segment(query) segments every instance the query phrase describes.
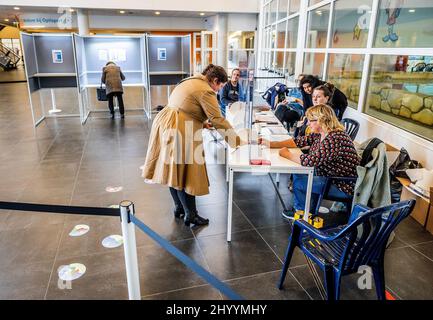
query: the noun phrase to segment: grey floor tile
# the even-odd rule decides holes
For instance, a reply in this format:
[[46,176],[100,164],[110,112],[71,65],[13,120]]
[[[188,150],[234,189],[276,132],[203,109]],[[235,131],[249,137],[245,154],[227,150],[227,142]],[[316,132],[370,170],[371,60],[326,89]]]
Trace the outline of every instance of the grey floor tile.
[[[265,240],[269,245],[276,253],[280,259],[280,260],[284,262],[286,252],[291,232],[291,227],[288,223],[281,226],[266,228],[258,229],[258,231]],[[290,267],[293,267],[307,264],[305,257],[298,247],[296,248],[293,255],[291,260]]]
[[400,223],[396,229],[396,234],[400,240],[406,243],[413,245],[429,241],[433,241],[433,235],[424,229],[421,225],[410,216],[404,220]]
[[145,300],[221,300],[221,296],[218,291],[212,287],[208,285],[198,286],[198,287],[182,289],[163,293],[147,296],[141,297]]
[[271,196],[263,196],[250,200],[239,200],[235,201],[238,206],[256,228],[258,228],[282,225],[286,223],[281,214],[283,208],[277,196],[276,195],[272,196],[271,193],[267,193]]
[[[128,292],[124,258],[122,250],[115,252],[110,252],[99,254],[88,255],[56,260],[48,291],[46,298],[50,300],[68,299],[84,299],[88,300],[111,299],[121,300],[122,299],[128,299]],[[69,289],[66,284],[59,286],[59,280],[58,271],[61,266],[72,264],[73,263],[82,263],[86,268],[85,274],[78,279],[71,281]]]
[[62,224],[47,224],[43,226],[21,229],[4,230],[0,232],[0,254],[1,258],[0,263],[1,268],[24,264],[48,261],[53,261],[56,254],[62,229]]
[[226,239],[226,235],[220,235],[197,238],[200,244],[212,271],[220,280],[225,280],[247,276],[277,270],[281,268],[281,263],[256,231],[246,231],[232,234],[232,240],[229,244]]
[[426,256],[430,259],[433,260],[433,241],[432,241],[430,242],[429,242],[413,246],[413,248],[420,252]]
[[3,267],[0,273],[0,300],[40,300],[44,299],[48,283],[52,268],[53,261],[43,261],[45,262],[27,263],[18,263],[7,267]]
[[310,298],[303,288],[299,285],[291,274],[287,276],[283,290],[278,290],[277,285],[280,275],[280,271],[276,271],[268,273],[256,275],[235,280],[227,281],[227,284],[236,292],[246,299],[251,300],[310,300]]
[[385,256],[385,277],[386,285],[394,291],[397,295],[403,299],[433,299],[433,275],[431,271],[433,268],[433,262],[410,247],[407,247],[388,251]]
[[[138,248],[138,255],[140,270],[140,278],[142,295],[148,295],[200,285],[206,282],[200,277],[184,265],[169,253],[158,246],[154,245],[149,245]],[[208,269],[206,262],[198,245],[195,240],[184,240],[175,242],[172,244],[204,268]]]
[[[227,225],[228,221],[227,214],[227,203],[222,204],[206,205],[199,205],[197,208],[200,216],[204,217],[209,219],[209,225],[199,228],[194,228],[193,230],[195,235],[198,237],[221,234],[227,234]],[[236,205],[234,205],[232,215],[232,232],[235,232],[248,230],[252,230],[253,226],[250,224],[241,211]]]

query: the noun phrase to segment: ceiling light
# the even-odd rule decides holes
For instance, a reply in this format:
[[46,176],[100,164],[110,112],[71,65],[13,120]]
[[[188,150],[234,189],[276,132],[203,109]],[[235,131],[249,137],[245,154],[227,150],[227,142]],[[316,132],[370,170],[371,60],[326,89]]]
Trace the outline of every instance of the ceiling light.
[[20,8],[18,7],[14,7],[14,10],[20,10]]
[[202,12],[201,14],[200,12],[200,16],[204,16],[206,14]]
[[70,10],[69,8],[69,12],[74,12],[75,10],[71,8]]
[[413,9],[410,9],[409,12],[411,13],[413,13],[417,10]]
[[317,14],[320,15],[322,14],[322,11],[316,11]]
[[4,19],[5,22],[9,22],[9,19],[5,18],[7,19]]
[[126,11],[122,10],[118,12],[121,14],[124,14],[125,12]]
[[156,10],[155,15],[160,15],[160,13],[161,12],[157,11]]

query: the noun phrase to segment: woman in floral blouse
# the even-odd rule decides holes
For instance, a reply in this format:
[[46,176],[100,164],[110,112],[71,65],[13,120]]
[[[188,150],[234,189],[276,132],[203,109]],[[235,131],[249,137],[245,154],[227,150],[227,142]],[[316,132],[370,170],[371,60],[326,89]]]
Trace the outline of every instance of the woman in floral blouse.
[[[279,154],[283,157],[306,166],[315,168],[311,199],[311,211],[313,212],[317,205],[318,198],[323,189],[325,181],[324,177],[330,176],[341,177],[357,177],[356,167],[360,164],[360,160],[350,136],[345,132],[344,126],[338,120],[332,108],[323,104],[319,104],[308,109],[306,115],[312,134],[278,142],[261,141],[262,144],[268,144],[272,148],[280,148]],[[308,175],[296,174],[293,177],[294,207],[295,211],[304,210]],[[340,182],[336,185],[332,185],[329,194],[340,197],[352,197],[355,183],[345,182]],[[291,148],[301,148],[306,146],[310,146],[308,154],[304,154],[298,149],[288,149]]]

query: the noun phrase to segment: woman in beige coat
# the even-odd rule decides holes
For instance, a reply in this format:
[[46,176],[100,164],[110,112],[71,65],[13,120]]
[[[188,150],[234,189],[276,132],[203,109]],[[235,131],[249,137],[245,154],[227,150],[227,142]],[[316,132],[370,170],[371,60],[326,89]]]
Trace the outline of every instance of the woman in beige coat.
[[119,111],[123,120],[124,114],[123,91],[122,81],[124,81],[125,77],[120,68],[120,67],[110,60],[103,69],[101,80],[106,86],[106,91],[111,118],[114,119],[114,97],[117,97],[118,102],[119,106]]
[[216,94],[228,80],[227,74],[223,68],[211,64],[204,70],[202,74],[185,79],[174,89],[169,98],[168,104],[157,116],[153,122],[146,159],[143,169],[143,177],[149,182],[168,185],[175,205],[174,215],[179,218],[185,215],[185,225],[203,225],[208,224],[209,220],[199,216],[196,209],[195,196],[205,195],[209,193],[209,183],[203,151],[202,129],[211,126],[206,122],[209,118],[211,124],[223,134],[227,142],[233,147],[240,145],[240,140],[227,120],[222,115],[217,100]]

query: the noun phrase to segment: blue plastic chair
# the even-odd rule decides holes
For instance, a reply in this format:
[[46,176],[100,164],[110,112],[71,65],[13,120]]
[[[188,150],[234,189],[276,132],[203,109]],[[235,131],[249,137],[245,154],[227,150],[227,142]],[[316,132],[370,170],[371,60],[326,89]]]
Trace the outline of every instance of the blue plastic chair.
[[340,285],[342,276],[358,272],[358,268],[363,265],[367,265],[372,268],[378,299],[385,300],[384,256],[387,242],[391,232],[396,228],[399,223],[411,213],[415,204],[415,200],[410,200],[374,209],[359,205],[355,206],[347,225],[325,230],[318,230],[303,220],[295,220],[286,253],[285,260],[278,287],[281,291],[295,247],[299,247],[303,253],[320,267],[324,273],[325,287],[328,300],[338,300],[340,296]]

